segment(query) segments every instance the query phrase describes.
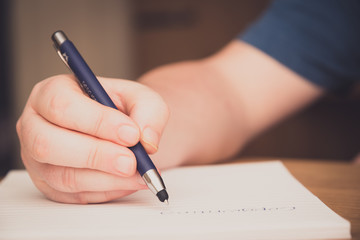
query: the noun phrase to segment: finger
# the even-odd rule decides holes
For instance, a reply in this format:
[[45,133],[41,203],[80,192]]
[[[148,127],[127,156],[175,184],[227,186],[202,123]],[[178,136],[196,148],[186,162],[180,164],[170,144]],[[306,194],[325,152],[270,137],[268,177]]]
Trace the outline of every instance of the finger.
[[70,193],[62,192],[56,190],[50,187],[46,182],[42,181],[34,181],[34,183],[41,192],[49,199],[53,201],[64,203],[79,204],[98,203],[107,202],[126,196],[136,191],[125,190],[111,191],[87,192]]
[[107,84],[106,80],[103,85],[110,90],[109,91],[113,97],[113,99],[117,99],[118,103],[119,100],[127,111],[126,113],[139,125],[141,133],[141,142],[149,153],[155,153],[158,148],[159,141],[169,116],[169,110],[161,96],[146,86],[139,83],[122,80],[122,84]]
[[45,182],[54,189],[61,192],[72,192],[70,193],[89,191],[106,191],[129,190],[136,190],[147,189],[147,186],[139,174],[126,178],[95,170],[66,167],[40,163],[28,156],[25,158],[24,163],[29,172],[33,176],[33,180],[40,180]]
[[138,174],[127,178],[114,175],[94,170],[88,169],[83,169],[67,167],[64,167],[46,164],[47,165],[41,164],[41,168],[35,169],[38,173],[39,177],[44,180],[47,184],[56,190],[63,192],[69,192],[76,193],[74,192],[95,191],[106,191],[129,190],[138,190],[147,188],[144,181]]
[[59,127],[48,122],[34,112],[24,114],[22,121],[24,123],[20,128],[22,132],[21,134],[23,150],[34,159],[39,162],[60,166],[65,166],[77,168],[83,168],[94,169],[123,176],[132,176],[136,171],[136,162],[134,154],[127,148],[108,141],[89,136],[84,134]]
[[126,146],[134,146],[140,139],[140,133],[138,127],[134,121],[130,119],[127,115],[118,110],[103,105],[84,95],[73,76],[69,75],[59,75],[51,78],[40,84],[35,90],[35,96],[31,98],[31,105],[33,109],[46,119],[51,122],[62,127],[77,131],[111,141]]

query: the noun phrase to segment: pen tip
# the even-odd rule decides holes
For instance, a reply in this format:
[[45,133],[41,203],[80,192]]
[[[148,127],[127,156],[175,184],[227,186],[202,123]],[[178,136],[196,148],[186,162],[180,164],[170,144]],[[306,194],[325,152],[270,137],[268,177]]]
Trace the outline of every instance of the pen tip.
[[169,199],[168,193],[167,193],[166,189],[163,189],[156,194],[158,198],[161,202],[165,202],[164,201]]
[[169,204],[168,200],[166,200],[163,202],[167,204],[165,205],[169,205]]

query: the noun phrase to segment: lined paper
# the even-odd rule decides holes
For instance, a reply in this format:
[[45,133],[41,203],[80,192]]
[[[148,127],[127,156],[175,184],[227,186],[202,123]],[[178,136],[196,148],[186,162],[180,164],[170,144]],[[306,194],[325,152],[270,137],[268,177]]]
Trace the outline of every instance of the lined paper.
[[163,204],[148,190],[144,190],[113,202],[102,204],[78,205],[56,203],[48,200],[36,189],[25,171],[12,171],[0,185],[0,239],[186,239],[334,239],[350,239],[350,223],[335,213],[297,181],[279,161],[177,168],[162,173],[170,197],[168,206]]

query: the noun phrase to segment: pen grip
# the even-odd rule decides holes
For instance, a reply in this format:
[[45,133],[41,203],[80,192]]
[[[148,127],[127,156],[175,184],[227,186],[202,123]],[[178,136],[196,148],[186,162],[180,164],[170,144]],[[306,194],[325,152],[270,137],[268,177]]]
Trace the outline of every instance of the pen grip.
[[146,152],[144,148],[141,144],[140,142],[138,143],[132,147],[129,147],[129,148],[134,154],[136,158],[137,162],[137,169],[141,176],[149,170],[152,169],[156,169],[156,168],[151,160],[149,156]]
[[[77,78],[80,85],[87,94],[93,99],[104,105],[118,110],[116,106],[112,101],[94,74],[84,60],[71,41],[67,40],[60,45],[60,51],[66,61],[73,72]],[[134,146],[129,148],[134,154],[136,158],[137,162],[137,169],[141,176],[149,170],[152,169],[156,169],[152,161],[141,144],[140,142]]]

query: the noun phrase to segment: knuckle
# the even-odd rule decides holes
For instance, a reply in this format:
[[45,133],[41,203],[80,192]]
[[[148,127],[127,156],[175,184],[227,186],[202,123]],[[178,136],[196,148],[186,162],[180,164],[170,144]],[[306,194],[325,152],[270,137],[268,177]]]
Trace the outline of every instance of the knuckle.
[[56,92],[55,91],[53,95],[51,95],[48,105],[48,111],[50,115],[53,119],[57,119],[57,120],[61,121],[64,115],[64,113],[68,107],[70,103],[67,98]]
[[41,88],[43,87],[44,83],[44,81],[39,81],[41,82],[36,83],[33,88],[31,92],[31,95],[35,95],[40,92],[41,92]]
[[100,112],[95,116],[97,116],[95,120],[93,126],[92,124],[92,129],[90,129],[90,131],[93,135],[98,136],[100,134],[101,128],[105,118],[105,114],[104,112]]
[[99,168],[99,164],[101,160],[100,147],[98,144],[94,144],[94,146],[90,148],[90,150],[85,164],[87,168],[93,169],[97,169]]
[[63,190],[67,192],[78,192],[79,190],[78,184],[76,176],[76,169],[68,167],[64,167],[60,176],[61,180],[61,183],[63,187]]
[[58,191],[62,191],[63,189],[62,185],[61,187],[62,181],[63,180],[59,180],[59,177],[61,172],[59,167],[54,167],[54,166],[52,167],[44,168],[43,167],[39,173],[44,182],[48,184],[49,186]]
[[48,168],[43,168],[37,173],[40,175],[41,179],[43,179],[46,183],[54,188],[55,188],[56,184],[53,184],[57,182],[56,180],[57,172],[57,168],[51,167]]
[[40,94],[41,94],[55,90],[55,91],[60,89],[63,87],[61,86],[60,88],[59,84],[63,85],[63,83],[64,75],[57,75],[38,82],[35,84],[31,92],[30,97],[31,98]]
[[34,158],[39,161],[42,162],[45,160],[48,154],[49,141],[48,140],[43,134],[39,133],[37,133],[33,139],[31,151]]

